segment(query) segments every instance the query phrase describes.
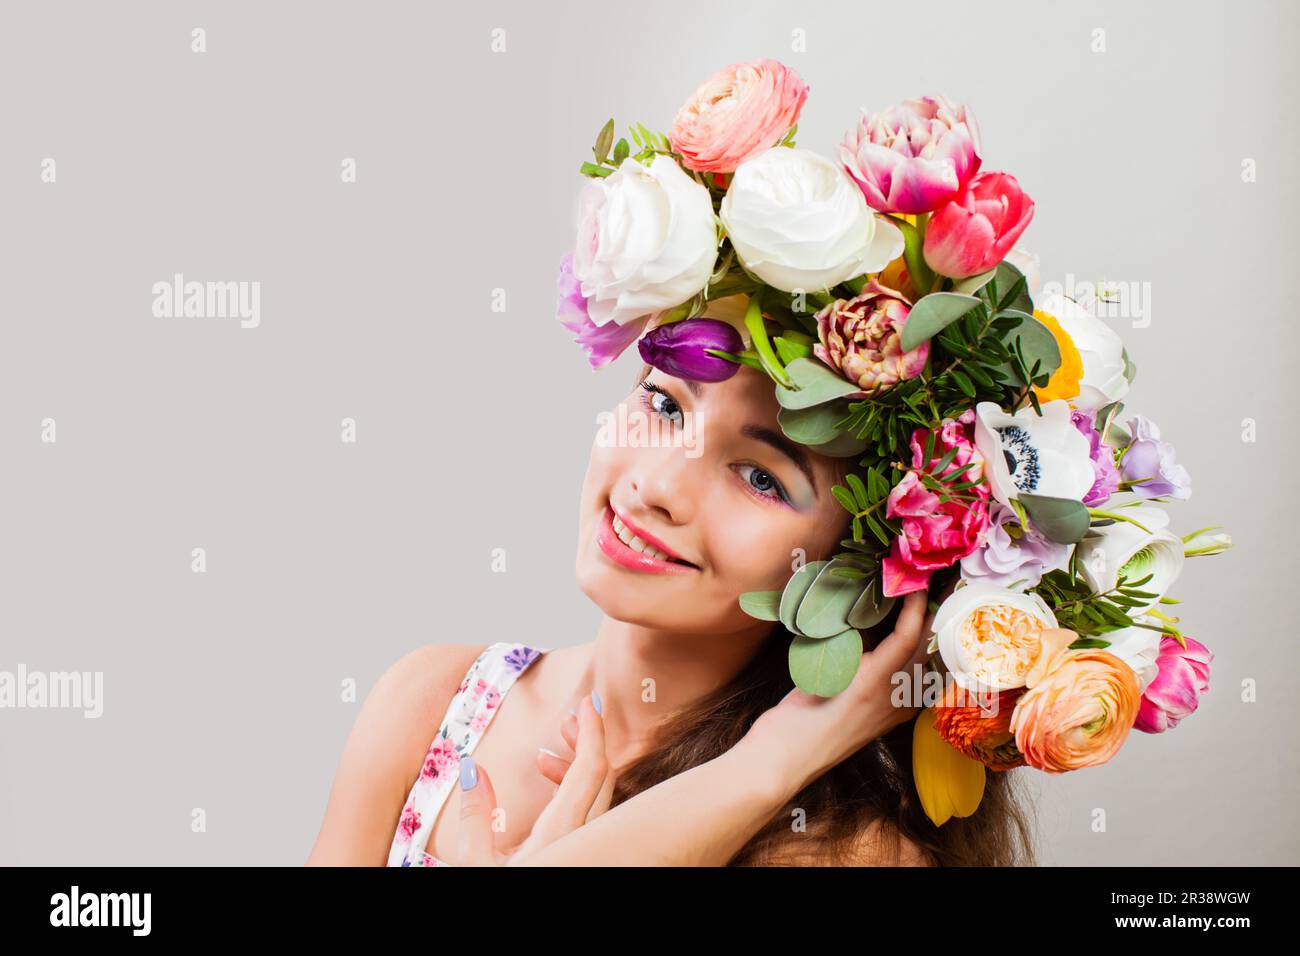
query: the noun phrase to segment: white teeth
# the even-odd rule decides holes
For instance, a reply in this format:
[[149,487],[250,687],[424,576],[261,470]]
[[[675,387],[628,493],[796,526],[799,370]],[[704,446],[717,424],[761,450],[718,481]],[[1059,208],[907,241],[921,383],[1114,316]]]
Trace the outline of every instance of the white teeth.
[[612,518],[612,525],[619,539],[631,549],[665,561],[671,560],[666,553],[648,544],[631,532],[615,513]]

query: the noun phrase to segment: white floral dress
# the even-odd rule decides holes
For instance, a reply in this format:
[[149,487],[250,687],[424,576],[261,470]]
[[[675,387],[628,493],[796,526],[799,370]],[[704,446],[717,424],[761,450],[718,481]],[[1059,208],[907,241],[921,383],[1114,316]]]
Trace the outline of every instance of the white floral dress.
[[504,695],[524,671],[550,648],[536,648],[512,642],[497,642],[485,648],[470,667],[449,704],[441,724],[424,759],[421,770],[405,802],[390,848],[387,866],[452,866],[425,851],[440,810],[454,786],[458,786],[460,758],[464,754],[471,753],[498,709]]

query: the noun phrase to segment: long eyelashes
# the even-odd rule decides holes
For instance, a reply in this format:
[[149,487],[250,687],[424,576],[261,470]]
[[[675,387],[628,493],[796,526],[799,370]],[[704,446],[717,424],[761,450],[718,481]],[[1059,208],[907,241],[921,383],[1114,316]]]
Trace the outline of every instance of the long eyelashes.
[[[674,415],[680,416],[682,412],[681,406],[667,390],[647,380],[638,383],[643,392],[640,402],[648,413],[658,415],[672,421]],[[774,475],[757,465],[750,463],[743,463],[732,467],[737,470],[750,469],[767,477],[775,494],[765,493],[764,489],[757,488],[749,477],[737,476],[748,494],[765,502],[787,506],[792,504],[790,497],[782,484]],[[661,396],[664,400],[660,407],[655,406],[655,395]],[[673,410],[666,413],[664,406],[671,404]]]

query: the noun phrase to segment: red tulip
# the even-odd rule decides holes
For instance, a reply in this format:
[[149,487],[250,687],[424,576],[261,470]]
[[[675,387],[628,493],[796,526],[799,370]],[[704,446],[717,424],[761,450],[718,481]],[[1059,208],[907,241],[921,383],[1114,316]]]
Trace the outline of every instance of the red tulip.
[[1003,172],[986,172],[977,175],[951,200],[934,211],[926,229],[923,250],[925,261],[936,273],[958,279],[980,274],[993,268],[1005,258],[1027,227],[1034,213],[1034,202],[1022,191],[1015,177]]

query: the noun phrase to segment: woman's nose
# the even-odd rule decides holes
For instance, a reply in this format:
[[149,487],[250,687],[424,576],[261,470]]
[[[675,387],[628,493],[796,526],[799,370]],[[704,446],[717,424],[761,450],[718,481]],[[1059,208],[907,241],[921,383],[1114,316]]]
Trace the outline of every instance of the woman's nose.
[[631,475],[631,488],[636,502],[670,524],[684,524],[692,520],[700,495],[701,459],[688,457],[683,448],[646,448],[641,450],[639,462]]

